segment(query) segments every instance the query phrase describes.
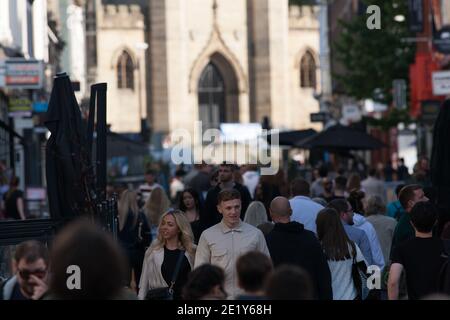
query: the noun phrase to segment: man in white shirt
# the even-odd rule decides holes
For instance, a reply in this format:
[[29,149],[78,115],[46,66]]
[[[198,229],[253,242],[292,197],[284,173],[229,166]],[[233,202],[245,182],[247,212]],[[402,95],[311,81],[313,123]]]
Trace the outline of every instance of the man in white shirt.
[[183,177],[185,173],[183,170],[177,170],[173,179],[171,182],[170,187],[170,195],[172,203],[177,203],[178,201],[178,197],[185,188],[185,186],[183,182]]
[[156,173],[152,170],[147,170],[145,174],[145,176],[146,184],[143,184],[139,186],[139,191],[141,195],[141,201],[144,203],[149,199],[150,195],[153,190],[154,189],[158,187],[162,188],[161,184],[156,183]]
[[321,210],[325,207],[313,201],[310,197],[310,186],[308,182],[302,179],[298,178],[292,181],[291,186],[291,195],[294,197],[289,201],[293,212],[291,218],[292,221],[296,221],[304,225],[305,229],[316,233],[316,219],[319,212]]
[[244,292],[239,288],[236,267],[236,262],[239,256],[250,251],[258,251],[263,253],[270,257],[270,254],[264,236],[260,230],[246,223],[242,222],[240,218],[241,204],[240,193],[236,190],[232,189],[221,191],[218,196],[218,210],[223,217],[221,222],[205,230],[200,237],[196,253],[194,268],[206,263],[210,263],[221,267],[225,272],[225,290],[229,296],[234,297]]

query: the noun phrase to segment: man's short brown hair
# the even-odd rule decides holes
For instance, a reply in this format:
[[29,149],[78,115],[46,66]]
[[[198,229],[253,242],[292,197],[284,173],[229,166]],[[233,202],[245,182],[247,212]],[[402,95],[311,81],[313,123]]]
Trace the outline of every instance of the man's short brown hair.
[[[98,225],[85,218],[81,218],[68,224],[57,236],[52,243],[52,279],[50,283],[50,291],[56,297],[63,300],[98,299],[103,300],[115,298],[121,291],[126,283],[126,265],[127,261],[125,256],[119,245],[110,234],[106,232]],[[67,268],[72,265],[77,265],[81,271],[81,286],[80,290],[72,290],[66,285],[67,276]]]
[[327,208],[331,208],[335,210],[339,213],[339,215],[348,211],[348,207],[349,203],[347,200],[343,199],[335,199],[328,203]]
[[241,196],[240,192],[234,189],[230,189],[232,190],[225,190],[221,191],[218,195],[218,202],[216,203],[220,204],[222,202],[238,199],[241,200]]
[[279,267],[273,272],[267,282],[266,291],[267,298],[271,300],[312,300],[315,298],[314,293],[314,287],[309,273],[299,266],[285,264]]
[[48,250],[44,244],[38,241],[34,240],[31,240],[20,243],[16,248],[14,259],[18,264],[20,260],[24,259],[26,263],[31,263],[35,262],[40,259],[43,259],[47,267],[49,263],[49,255]]
[[295,178],[291,183],[290,187],[291,195],[294,196],[310,196],[310,187],[309,183],[305,180],[300,178]]
[[220,163],[219,167],[225,167],[230,168],[233,172],[236,168],[236,165],[235,164],[224,161],[221,163]]
[[415,191],[418,190],[423,189],[422,186],[415,184],[411,184],[413,185],[408,185],[402,188],[399,194],[399,200],[402,206],[406,211],[408,203],[410,200],[414,200],[415,195]]
[[272,271],[273,267],[272,262],[269,257],[262,253],[257,251],[251,251],[244,254],[239,257],[236,263],[236,268],[238,276],[239,282],[241,288],[248,292],[252,292],[261,290],[264,288],[266,281],[268,277]]

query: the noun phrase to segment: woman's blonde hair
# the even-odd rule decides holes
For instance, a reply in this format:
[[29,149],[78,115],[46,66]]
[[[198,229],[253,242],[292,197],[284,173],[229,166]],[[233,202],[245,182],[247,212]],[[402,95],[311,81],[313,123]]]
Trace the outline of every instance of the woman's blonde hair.
[[259,201],[253,201],[249,205],[245,214],[244,221],[245,222],[251,225],[256,227],[259,225],[268,221],[267,213],[265,207],[263,203]]
[[169,209],[170,205],[170,201],[165,192],[162,188],[158,187],[153,189],[147,201],[144,206],[144,210],[147,217],[151,225],[157,225],[160,221],[161,216]]
[[126,222],[129,212],[133,215],[133,227],[135,227],[138,219],[139,211],[137,200],[137,192],[130,190],[124,190],[121,194],[118,203],[118,210],[119,230],[122,230]]
[[159,222],[158,227],[158,231],[157,238],[153,242],[148,252],[150,252],[154,249],[160,249],[165,246],[166,242],[159,231],[161,227],[162,222],[167,215],[172,215],[179,230],[178,237],[178,248],[182,250],[186,250],[190,255],[195,256],[195,251],[194,238],[191,226],[184,213],[180,210],[169,210],[162,215]]

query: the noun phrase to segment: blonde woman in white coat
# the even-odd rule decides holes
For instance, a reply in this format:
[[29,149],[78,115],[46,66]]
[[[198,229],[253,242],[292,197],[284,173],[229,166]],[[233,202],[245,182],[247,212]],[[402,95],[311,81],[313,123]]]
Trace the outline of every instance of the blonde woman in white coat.
[[196,247],[193,241],[193,236],[190,224],[182,211],[178,210],[171,210],[162,215],[159,225],[157,238],[152,243],[152,244],[146,252],[144,260],[142,273],[140,281],[138,298],[144,300],[148,290],[165,287],[170,287],[170,285],[178,258],[181,250],[185,251],[182,263],[173,288],[174,292],[174,299],[181,299],[182,288],[186,282],[189,273],[193,268]]

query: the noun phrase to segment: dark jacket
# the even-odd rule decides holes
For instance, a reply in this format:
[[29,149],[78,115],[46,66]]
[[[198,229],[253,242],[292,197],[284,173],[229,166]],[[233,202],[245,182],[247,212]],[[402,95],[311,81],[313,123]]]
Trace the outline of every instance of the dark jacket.
[[392,258],[392,252],[393,254],[395,248],[400,244],[415,237],[415,231],[411,224],[411,221],[409,213],[404,213],[399,220],[394,231],[391,248],[391,260]]
[[127,216],[123,229],[118,231],[118,238],[124,249],[128,250],[132,250],[137,249],[145,251],[151,242],[152,238],[150,231],[150,227],[146,217],[143,212],[138,212],[138,218],[136,223],[133,227],[134,214],[130,211]]
[[6,280],[0,284],[0,301],[3,300],[10,300],[15,286],[18,282],[17,281],[17,277],[15,276],[12,277]]
[[[210,227],[218,223],[222,220],[222,215],[218,212],[217,208],[218,200],[217,202],[218,195],[222,190],[218,184],[217,186],[209,190],[206,198],[205,205],[205,209],[203,213],[200,217],[202,224],[205,229]],[[235,183],[233,189],[234,189],[240,192],[242,205],[241,206],[241,220],[244,220],[245,213],[251,201],[251,196],[247,188],[239,183]]]
[[207,173],[200,171],[194,176],[188,185],[190,187],[196,191],[202,199],[204,201],[203,192],[206,192],[211,188],[210,179],[209,175]]
[[[17,276],[12,276],[12,277],[8,279],[1,283],[0,284],[0,301],[7,300],[11,300],[14,290],[18,284]],[[47,292],[43,294],[39,300],[45,300],[48,296],[48,292]]]
[[316,298],[323,300],[332,300],[333,296],[331,282],[331,275],[327,261],[320,244],[313,232],[304,229],[304,225],[297,222],[291,222],[289,223],[276,223],[272,231],[267,235],[266,240],[274,266],[276,267],[282,264],[290,264],[298,266],[304,269],[310,274],[315,291]]

